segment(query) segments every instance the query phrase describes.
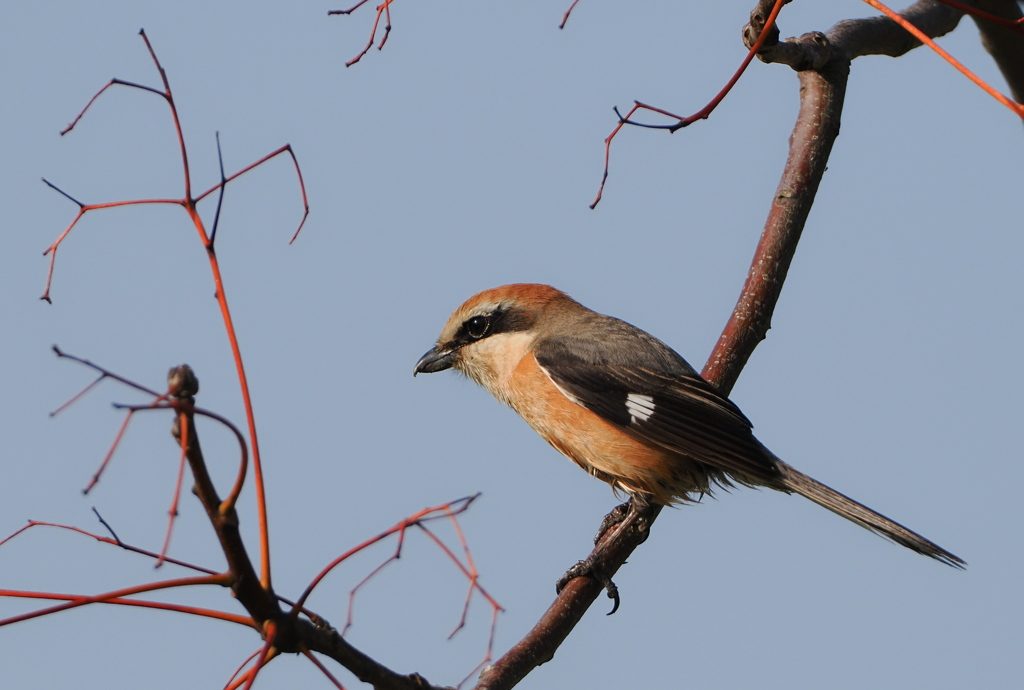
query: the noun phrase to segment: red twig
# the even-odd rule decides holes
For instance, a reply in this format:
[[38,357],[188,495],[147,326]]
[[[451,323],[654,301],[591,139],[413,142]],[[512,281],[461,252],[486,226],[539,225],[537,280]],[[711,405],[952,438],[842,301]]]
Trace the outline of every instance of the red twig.
[[[382,15],[385,17],[385,25],[384,32],[378,45],[378,50],[383,49],[391,30],[390,5],[394,0],[384,0],[384,2],[376,8],[376,15],[368,41],[364,48],[354,57],[345,63],[346,67],[350,67],[360,61],[370,50],[373,47]],[[346,10],[333,10],[328,12],[328,15],[349,15],[357,9],[367,2],[367,0],[359,0],[361,1]]]
[[341,634],[344,637],[353,624],[355,598],[358,591],[389,564],[399,559],[404,545],[405,535],[405,528],[399,531],[395,550],[388,558],[374,568],[349,591],[345,625],[342,629]]
[[213,244],[213,238],[207,231],[197,209],[197,203],[215,190],[223,190],[227,183],[273,157],[286,152],[291,156],[298,176],[304,209],[303,217],[290,241],[295,240],[308,215],[309,207],[302,175],[294,153],[289,145],[284,146],[230,176],[222,176],[219,183],[199,196],[193,197],[187,152],[180,120],[166,73],[159,61],[146,34],[142,30],[141,35],[161,79],[163,90],[117,79],[111,80],[94,95],[63,133],[73,129],[96,100],[111,86],[120,85],[138,89],[159,95],[166,101],[171,111],[173,125],[179,144],[184,181],[184,196],[179,199],[154,199],[123,201],[100,204],[84,204],[47,182],[52,187],[79,206],[79,211],[71,223],[44,254],[51,254],[49,269],[43,299],[50,301],[50,292],[57,249],[77,222],[89,211],[119,206],[141,204],[177,204],[184,208],[192,221],[207,252],[215,286],[215,293],[232,350],[246,414],[253,465],[260,539],[261,563],[261,585],[269,591],[271,582],[268,519],[258,441],[252,403],[238,341],[229,309],[223,281]]
[[[66,354],[54,345],[55,352],[61,357],[73,360],[100,372],[100,377],[62,406],[57,411],[64,409],[72,402],[80,398],[105,378],[111,378],[137,389],[155,396],[155,400],[145,405],[131,405],[115,404],[115,409],[126,409],[126,416],[112,444],[100,466],[85,489],[85,494],[95,486],[121,441],[133,414],[140,411],[156,409],[177,409],[180,403],[177,399],[171,397],[171,391],[161,394],[129,380],[87,360]],[[222,515],[233,508],[242,489],[247,470],[248,458],[245,440],[241,433],[231,422],[217,414],[200,409],[193,408],[192,413],[209,417],[221,423],[234,433],[240,447],[240,465],[235,484],[230,495],[221,504],[219,508]],[[160,567],[165,560],[172,535],[183,483],[186,460],[186,454],[184,446],[181,452],[174,493],[165,538],[156,562],[155,567]]]
[[[465,626],[467,615],[473,592],[479,592],[492,608],[491,626],[485,656],[458,685],[462,685],[493,658],[493,646],[498,614],[504,610],[479,583],[479,574],[473,562],[470,550],[456,516],[467,508],[475,496],[423,510],[405,519],[386,531],[348,551],[333,561],[314,579],[296,605],[302,605],[314,587],[334,568],[352,555],[397,532],[397,543],[394,552],[355,585],[349,592],[346,620],[341,635],[345,635],[353,623],[355,597],[359,590],[387,566],[400,558],[405,539],[407,529],[414,526],[419,527],[454,564],[469,581],[469,586],[459,622],[450,634],[449,639]],[[451,520],[466,558],[466,563],[462,562],[438,536],[423,523],[446,517]]]
[[[244,437],[239,429],[232,423],[220,415],[204,409],[193,407],[192,413],[212,419],[220,423],[229,429],[235,435],[240,447],[240,458],[239,469],[235,483],[230,494],[220,505],[219,512],[223,514],[233,508],[244,485],[248,462],[248,455]],[[135,405],[113,404],[116,409],[127,409],[131,413],[149,410],[179,409],[176,402],[168,402],[159,404],[155,403],[148,405]]]
[[559,29],[564,29],[570,15],[580,0],[574,0],[569,7],[564,13],[559,25]]
[[114,78],[100,89],[87,103],[84,107],[76,116],[68,126],[61,130],[59,134],[63,136],[70,132],[78,123],[93,104],[110,86],[121,85],[151,92],[165,98],[167,94],[155,88],[115,78]]
[[102,474],[108,465],[115,451],[122,439],[133,414],[132,411],[128,411],[112,443],[99,467],[83,490],[83,494],[88,494],[91,490],[98,482]]
[[209,609],[169,603],[132,599],[115,596],[109,598],[85,597],[80,595],[46,592],[35,592],[15,590],[0,590],[0,596],[14,598],[66,601],[72,605],[64,605],[47,610],[38,611],[0,621],[0,626],[6,625],[42,615],[82,605],[94,603],[137,607],[171,611],[231,622],[249,627],[255,627],[251,619],[245,616]]
[[178,508],[184,476],[185,469],[187,462],[186,454],[183,449],[180,454],[178,470],[176,478],[175,487],[171,506],[168,512],[169,516],[167,528],[164,541],[155,566],[158,568],[165,562],[171,539],[175,520],[179,513]]
[[498,615],[504,610],[499,608],[494,608],[492,611],[492,617],[486,655],[482,661],[467,674],[467,676],[460,681],[458,687],[460,687],[476,674],[483,668],[493,660],[493,651]]
[[416,523],[418,527],[443,551],[469,581],[469,591],[463,611],[463,615],[457,626],[449,635],[450,640],[465,625],[465,613],[468,608],[469,597],[474,590],[478,592],[497,610],[505,610],[478,584],[479,575],[471,561],[468,566],[463,564],[440,539],[437,535],[420,523]]
[[[155,400],[145,405],[131,405],[115,404],[114,408],[127,410],[125,419],[100,467],[84,490],[86,494],[98,481],[125,433],[130,418],[136,412],[153,409],[174,409],[177,403],[169,400],[170,392],[159,393],[89,361],[64,352],[54,345],[53,349],[58,356],[80,363],[100,373],[100,377],[54,411],[51,416],[65,409],[104,379],[109,378],[154,396]],[[238,428],[228,420],[220,415],[200,408],[194,408],[193,413],[213,419],[228,428],[235,436],[240,448],[239,470],[232,491],[222,503],[219,510],[223,514],[234,507],[244,485],[248,463],[248,452],[244,437]],[[185,457],[182,455],[171,512],[171,524],[177,512],[178,499],[182,484]],[[169,525],[164,547],[157,564],[158,567],[163,562],[166,548],[169,542],[171,529]]]
[[[148,557],[155,560],[161,557],[159,553],[140,548],[121,541],[94,507],[93,511],[102,524],[108,529],[113,536],[109,537],[102,536],[77,527],[52,522],[32,520],[0,541],[0,547],[26,531],[35,527],[49,527],[67,531],[91,538],[102,543],[118,547],[127,551]],[[170,557],[165,556],[162,561],[209,575],[216,575],[219,571],[208,568]],[[294,602],[285,597],[277,596],[278,601],[288,606],[294,606]],[[303,608],[303,613],[312,618],[315,614]],[[203,414],[203,410],[197,410],[198,413]]]
[[[763,45],[770,34],[781,8],[789,0],[776,0],[776,1],[757,38],[739,67],[727,83],[709,103],[689,117],[681,117],[664,110],[635,101],[634,105],[625,118],[619,115],[619,122],[605,140],[605,163],[602,177],[597,194],[589,208],[594,209],[602,197],[609,170],[610,147],[614,138],[625,124],[650,128],[663,129],[674,132],[699,120],[706,119],[733,88]],[[639,109],[648,110],[677,120],[675,124],[659,125],[642,125],[628,119]]]
[[237,680],[243,672],[246,666],[258,656],[263,651],[262,647],[244,659],[242,663],[238,666],[234,672],[229,678],[224,687],[226,690],[237,687],[237,685],[244,681],[244,676],[242,680]]
[[303,649],[302,654],[314,664],[328,679],[338,690],[345,690],[344,686],[332,675],[329,671],[316,657],[311,651]]
[[69,407],[76,402],[106,378],[106,376],[101,374],[99,377],[67,401],[54,410],[49,413],[49,417],[54,417]]
[[417,525],[422,530],[443,550],[469,580],[469,585],[461,616],[456,628],[449,634],[448,639],[452,639],[456,633],[465,626],[467,616],[473,592],[477,590],[488,602],[492,608],[492,617],[487,646],[484,658],[458,683],[459,688],[472,677],[493,658],[493,645],[495,634],[498,614],[505,611],[483,588],[479,583],[479,574],[475,567],[467,544],[460,527],[452,515],[451,517],[467,558],[468,567],[463,565],[459,560],[437,536],[421,523]]
[[[0,590],[0,596],[24,598],[37,598],[66,600],[66,603],[26,613],[0,620],[0,627],[11,624],[95,603],[124,603],[123,598],[138,594],[174,588],[198,585],[210,585],[229,586],[231,578],[230,574],[216,574],[199,577],[182,578],[138,585],[94,596],[66,595],[52,595],[48,593],[38,593],[7,590]],[[250,626],[254,625],[249,618],[216,612],[210,612],[212,617],[238,622]],[[133,605],[179,610],[178,605],[130,600]]]
[[277,623],[268,620],[265,626],[265,642],[256,659],[256,663],[253,668],[249,671],[247,680],[245,684],[245,690],[250,690],[260,672],[266,663],[278,654],[274,647],[278,631]]
[[[449,515],[456,515],[466,510],[479,494],[475,495],[452,501],[442,505],[424,509],[400,521],[390,528],[352,548],[335,558],[317,574],[306,588],[293,607],[290,616],[295,617],[313,591],[328,574],[335,568],[353,555],[386,538],[398,532],[400,541],[404,538],[404,532],[410,527],[426,521]],[[391,557],[377,568],[377,572],[395,557]]]
[[154,204],[171,204],[182,205],[182,201],[174,199],[155,199],[122,201],[93,204],[83,204],[74,199],[44,178],[43,182],[77,204],[80,208],[74,219],[50,246],[43,252],[44,256],[50,255],[49,267],[44,292],[40,299],[51,302],[50,292],[54,270],[55,261],[58,248],[81,218],[89,211],[133,205]]
[[[468,568],[471,574],[470,578],[470,585],[468,589],[461,617],[458,625],[449,636],[450,640],[465,624],[473,589],[478,589],[492,604],[496,609],[501,609],[494,600],[487,596],[478,585],[479,572],[476,567],[470,550],[460,525],[455,517],[450,515],[451,522],[461,544]],[[491,651],[488,650],[488,657]],[[424,530],[429,532],[424,526]]]
[[287,152],[293,161],[300,188],[304,209],[303,217],[288,243],[293,243],[298,236],[309,214],[309,204],[300,167],[291,145],[287,144],[264,156],[253,163],[228,176],[218,183],[200,194],[194,199],[196,204],[212,193],[224,187],[230,182],[260,165],[281,154]]
[[[22,533],[34,527],[51,527],[76,533],[92,538],[103,543],[119,547],[125,550],[155,559],[159,558],[159,554],[126,544],[117,538],[106,537],[72,526],[49,522],[32,520],[7,537],[0,541],[0,547]],[[165,556],[164,561],[176,565],[211,575],[216,575],[217,571]]]

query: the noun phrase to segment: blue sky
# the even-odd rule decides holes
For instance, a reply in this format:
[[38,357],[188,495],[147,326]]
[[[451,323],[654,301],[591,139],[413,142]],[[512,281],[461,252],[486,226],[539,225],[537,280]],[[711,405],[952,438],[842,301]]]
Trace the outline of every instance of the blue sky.
[[[71,220],[76,207],[39,182],[44,176],[84,202],[181,195],[181,170],[166,105],[155,96],[120,88],[107,92],[68,137],[57,135],[101,85],[113,76],[156,86],[159,80],[137,32],[145,27],[175,89],[197,189],[217,182],[215,135],[219,130],[229,171],[290,142],[303,168],[312,211],[297,243],[286,245],[302,210],[291,165],[280,158],[229,187],[217,245],[250,377],[267,478],[276,588],[294,596],[330,558],[422,507],[482,491],[463,524],[484,584],[504,607],[496,643],[499,654],[520,638],[552,600],[554,580],[581,556],[614,498],[478,388],[454,375],[411,378],[412,367],[459,302],[482,288],[518,281],[553,283],[589,306],[651,331],[700,367],[732,310],[780,172],[797,103],[797,77],[786,67],[756,63],[713,117],[676,134],[626,130],[616,143],[604,201],[591,212],[614,107],[639,99],[682,114],[696,110],[720,88],[744,55],[738,36],[752,3],[582,2],[562,32],[560,3],[397,2],[388,45],[347,70],[343,64],[363,47],[374,15],[369,5],[350,17],[328,17],[323,3],[10,3],[0,11],[0,197],[5,213],[0,260],[3,449],[0,453],[0,534],[33,518],[95,528],[94,505],[127,542],[159,548],[177,460],[165,417],[138,418],[94,493],[80,494],[121,423],[109,403],[140,399],[108,383],[53,420],[47,414],[92,379],[87,371],[52,356],[52,343],[158,388],[169,366],[188,361],[201,379],[200,403],[242,424],[242,411],[203,250],[180,208],[134,208],[89,214],[58,256],[52,306],[39,301],[48,265],[41,253]],[[1020,433],[1022,368],[1020,121],[927,50],[903,58],[860,58],[853,67],[842,129],[767,339],[757,350],[732,393],[763,441],[787,462],[920,532],[969,561],[959,573],[887,543],[799,498],[745,489],[665,514],[617,577],[624,603],[613,617],[599,601],[554,658],[522,683],[523,688],[681,685],[706,688],[1014,687],[1020,678],[1024,618]],[[95,607],[0,630],[4,687],[220,687],[258,641],[251,632],[184,616]],[[480,660],[490,613],[478,600],[466,629],[446,641],[459,616],[465,583],[424,539],[410,539],[407,553],[361,594],[350,641],[393,668],[453,685]],[[151,563],[69,535],[38,531],[0,548],[0,588],[95,593],[153,578]],[[171,554],[218,568],[221,561],[198,503],[186,492]],[[871,10],[852,2],[787,5],[781,20],[783,36],[798,35]],[[341,569],[311,604],[337,626],[344,622],[347,591],[387,554],[385,548]],[[967,21],[941,44],[1001,89],[1003,84]],[[328,687],[307,662],[288,658],[270,665],[258,687]],[[200,428],[216,479],[228,483],[236,455],[224,431]],[[235,610],[225,591],[187,593],[189,603]],[[252,499],[242,499],[243,529],[255,549]],[[25,610],[24,602],[2,600],[0,617]]]

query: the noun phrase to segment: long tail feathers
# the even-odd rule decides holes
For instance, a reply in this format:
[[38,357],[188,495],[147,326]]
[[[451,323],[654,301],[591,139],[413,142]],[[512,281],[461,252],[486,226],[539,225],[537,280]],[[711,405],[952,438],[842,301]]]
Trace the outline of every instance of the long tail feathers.
[[825,508],[900,545],[956,568],[964,569],[966,565],[965,561],[922,536],[819,482],[779,460],[778,464],[784,485],[788,490],[798,493]]

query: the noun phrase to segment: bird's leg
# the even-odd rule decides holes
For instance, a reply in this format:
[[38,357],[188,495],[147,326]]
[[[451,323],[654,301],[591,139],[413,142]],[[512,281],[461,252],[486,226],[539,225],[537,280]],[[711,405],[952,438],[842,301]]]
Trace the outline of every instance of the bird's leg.
[[609,530],[613,527],[622,523],[626,518],[631,506],[631,501],[627,501],[617,506],[604,517],[597,533],[594,538],[594,542],[595,546],[600,543]]
[[577,577],[589,576],[601,583],[608,595],[614,602],[610,615],[618,609],[620,602],[618,589],[602,564],[604,550],[600,545],[611,543],[621,534],[633,528],[644,535],[642,541],[646,539],[650,505],[642,495],[634,495],[631,500],[618,506],[605,516],[595,540],[597,546],[587,559],[579,561],[567,571],[556,583],[556,592],[560,592],[569,581]]
[[[629,501],[617,506],[608,514],[604,518],[594,541],[595,545],[599,545],[603,542],[610,542],[626,531],[635,528],[638,535],[642,535],[641,543],[646,540],[648,533],[649,521],[652,505],[645,494],[636,493],[632,495]],[[660,511],[660,507],[652,514],[656,515]]]

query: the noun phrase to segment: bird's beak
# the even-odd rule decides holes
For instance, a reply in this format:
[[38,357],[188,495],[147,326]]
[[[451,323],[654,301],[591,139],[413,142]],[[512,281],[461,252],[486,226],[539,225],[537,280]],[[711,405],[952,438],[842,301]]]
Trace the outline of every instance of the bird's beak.
[[445,370],[451,368],[455,362],[455,352],[447,350],[440,349],[440,346],[435,346],[421,357],[414,367],[414,376],[420,373],[433,373]]

